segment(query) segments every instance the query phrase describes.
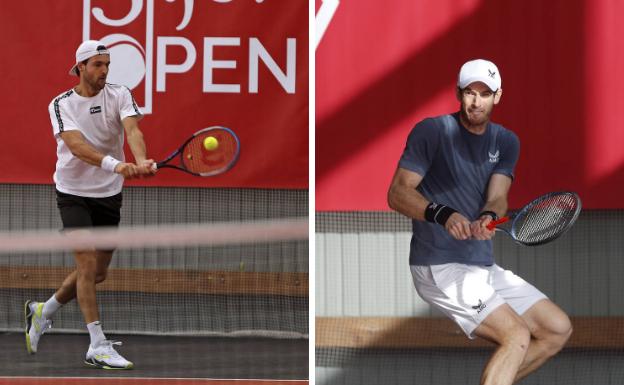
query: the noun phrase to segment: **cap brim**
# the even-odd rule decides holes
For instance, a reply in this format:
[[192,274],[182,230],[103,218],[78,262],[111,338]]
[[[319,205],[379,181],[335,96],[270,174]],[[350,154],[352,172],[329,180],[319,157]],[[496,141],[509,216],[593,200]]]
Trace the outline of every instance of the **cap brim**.
[[463,80],[462,82],[458,84],[459,88],[463,89],[469,85],[476,82],[481,82],[485,84],[491,91],[497,91],[500,86],[497,87],[497,86],[496,82],[491,79],[492,78],[477,76],[479,77],[474,77]]
[[69,71],[70,76],[71,75],[78,76],[78,74],[76,72],[77,64],[74,64]]

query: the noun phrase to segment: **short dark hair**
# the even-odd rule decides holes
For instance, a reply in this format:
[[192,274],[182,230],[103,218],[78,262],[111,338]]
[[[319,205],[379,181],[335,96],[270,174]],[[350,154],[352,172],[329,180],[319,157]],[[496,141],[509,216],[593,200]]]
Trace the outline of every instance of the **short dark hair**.
[[[76,65],[75,70],[76,75],[79,77],[80,75],[80,71],[78,65]],[[86,59],[81,62],[81,63],[86,65],[89,60],[90,59]]]

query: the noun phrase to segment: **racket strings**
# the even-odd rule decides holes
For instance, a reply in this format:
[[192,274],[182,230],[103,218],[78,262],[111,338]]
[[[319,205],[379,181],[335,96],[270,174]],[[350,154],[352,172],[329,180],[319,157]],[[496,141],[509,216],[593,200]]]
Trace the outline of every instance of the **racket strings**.
[[[216,129],[203,133],[196,136],[185,146],[182,157],[186,169],[197,174],[204,174],[217,173],[222,170],[227,168],[236,158],[238,143],[236,139],[232,134],[225,130]],[[214,137],[218,143],[216,148],[209,150],[204,147],[204,140],[209,137]]]
[[572,194],[561,194],[548,197],[526,209],[514,223],[514,227],[516,239],[526,244],[533,244],[542,243],[555,238],[559,236],[565,232],[576,218],[579,205],[578,198]]

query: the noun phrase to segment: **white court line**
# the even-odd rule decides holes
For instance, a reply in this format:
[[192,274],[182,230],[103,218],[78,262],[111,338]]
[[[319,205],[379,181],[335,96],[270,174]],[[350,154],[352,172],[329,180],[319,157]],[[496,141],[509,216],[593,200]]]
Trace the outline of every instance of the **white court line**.
[[24,379],[28,380],[32,379],[36,380],[41,379],[61,379],[78,380],[82,379],[93,380],[103,380],[101,381],[112,380],[154,380],[197,381],[228,381],[232,382],[237,381],[274,382],[309,382],[305,379],[298,380],[288,379],[256,379],[252,378],[236,379],[208,378],[180,378],[158,377],[78,377],[56,376],[0,376],[0,379]]

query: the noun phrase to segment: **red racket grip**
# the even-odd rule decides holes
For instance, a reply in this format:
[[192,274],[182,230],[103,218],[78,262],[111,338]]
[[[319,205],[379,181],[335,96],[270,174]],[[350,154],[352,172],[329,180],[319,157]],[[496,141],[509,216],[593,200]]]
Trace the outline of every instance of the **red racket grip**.
[[500,219],[491,221],[487,226],[488,230],[494,230],[497,225],[504,223],[508,221],[509,221],[509,217],[505,216],[501,218]]

